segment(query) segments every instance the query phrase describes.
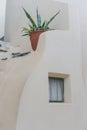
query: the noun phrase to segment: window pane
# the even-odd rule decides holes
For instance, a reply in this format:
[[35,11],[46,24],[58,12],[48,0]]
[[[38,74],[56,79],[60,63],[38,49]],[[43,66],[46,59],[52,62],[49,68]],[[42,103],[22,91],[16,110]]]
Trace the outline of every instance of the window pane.
[[57,81],[57,96],[58,96],[57,100],[59,101],[63,101],[63,88],[64,84],[63,86],[63,80],[59,79]]
[[57,85],[55,81],[55,79],[50,79],[50,100],[55,101],[57,100]]
[[55,78],[49,78],[49,85],[50,99],[48,100],[53,101],[63,101],[63,96],[64,98],[63,94],[64,96],[64,80],[63,79]]

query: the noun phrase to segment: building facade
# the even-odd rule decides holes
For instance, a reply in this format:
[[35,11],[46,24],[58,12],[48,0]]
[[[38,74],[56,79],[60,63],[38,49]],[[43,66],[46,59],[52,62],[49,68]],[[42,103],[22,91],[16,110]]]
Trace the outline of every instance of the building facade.
[[[30,39],[26,38],[22,38],[20,35],[21,30],[19,29],[26,24],[26,20],[21,8],[23,6],[28,9],[29,8],[31,9],[31,13],[35,13],[34,12],[35,7],[39,6],[42,13],[43,17],[48,17],[52,14],[53,10],[61,9],[60,15],[56,21],[52,26],[58,28],[55,30],[46,32],[41,34],[36,52],[32,52],[25,62],[27,64],[28,58],[30,62],[28,67],[26,67],[26,71],[29,71],[29,75],[27,75],[26,81],[24,85],[19,84],[21,90],[21,85],[23,89],[21,93],[21,97],[18,93],[18,97],[15,103],[15,109],[12,111],[13,115],[8,119],[11,119],[13,124],[13,129],[20,130],[25,130],[23,129],[30,130],[28,129],[37,130],[54,130],[58,129],[63,130],[87,130],[86,113],[87,105],[86,101],[87,97],[86,95],[87,77],[86,69],[87,61],[86,41],[87,39],[86,35],[87,19],[85,13],[87,12],[86,5],[87,1],[74,0],[70,0],[50,1],[52,0],[45,1],[41,0],[35,1],[26,1],[22,0],[20,1],[8,0],[7,3],[6,14],[5,35],[5,39],[9,41],[13,44],[18,45],[22,44],[25,49]],[[63,79],[63,91],[60,89],[61,96],[58,92],[56,96],[55,92],[57,88],[56,86],[55,89],[51,87],[50,88],[51,84],[49,78]],[[8,130],[12,127],[9,121]],[[17,73],[17,70],[15,69],[12,74]],[[29,43],[28,49],[32,50]],[[54,84],[59,84],[61,83],[54,83],[51,81],[53,85]],[[16,84],[11,84],[15,88]],[[64,100],[60,99],[62,94],[63,99]],[[4,122],[5,125],[8,122]],[[22,80],[23,77],[19,79]],[[5,130],[5,127],[2,129]],[[15,99],[15,94],[14,97]],[[58,97],[60,98],[55,98]]]

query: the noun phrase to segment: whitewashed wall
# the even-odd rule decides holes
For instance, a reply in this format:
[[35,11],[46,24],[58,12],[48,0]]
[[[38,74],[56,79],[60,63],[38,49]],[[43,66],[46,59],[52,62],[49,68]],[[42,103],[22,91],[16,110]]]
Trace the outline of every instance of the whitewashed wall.
[[[19,111],[16,130],[20,130],[27,129],[25,130],[33,129],[37,130],[44,129],[48,130],[48,129],[52,130],[55,129],[55,130],[59,128],[61,130],[67,129],[68,130],[81,130],[86,128],[86,124],[84,122],[84,105],[85,107],[84,101],[85,97],[84,92],[84,84],[82,74],[82,67],[81,69],[82,58],[81,53],[82,55],[82,48],[80,36],[80,25],[79,8],[75,2],[71,1],[67,1],[69,8],[69,30],[65,31],[59,31],[49,32],[46,34],[46,40],[45,45],[44,54],[38,66],[29,79],[26,84],[23,91],[20,104],[19,107]],[[56,104],[50,104],[48,101],[49,96],[48,85],[48,79],[47,81],[48,72],[62,73],[66,74],[70,74],[71,80],[71,81],[72,103]]]
[[[81,52],[80,45],[76,45],[77,42],[78,44],[78,40],[73,40],[73,36],[71,32],[69,31],[56,31],[52,32],[48,32],[46,35],[46,41],[44,47],[44,52],[42,57],[38,65],[35,70],[29,78],[24,87],[24,88],[19,106],[18,117],[17,122],[17,126],[16,130],[22,130],[26,129],[27,130],[31,129],[38,130],[42,129],[42,130],[46,129],[55,130],[59,128],[59,129],[64,130],[64,129],[71,130],[75,129],[76,130],[82,130],[82,128],[84,124],[82,123],[83,117],[82,112],[83,114],[83,103],[82,103],[84,99],[83,94],[83,82],[81,72]],[[72,95],[71,98],[72,98],[72,102],[68,103],[67,102],[63,103],[49,103],[49,93],[48,76],[48,72],[61,73],[70,75],[70,86]],[[40,38],[40,42],[41,44],[41,40]],[[54,41],[55,38],[55,43]]]
[[0,37],[4,36],[5,26],[5,17],[6,5],[6,0],[0,0]]
[[82,48],[82,71],[84,82],[84,93],[85,97],[84,102],[84,110],[83,108],[84,113],[83,111],[84,119],[83,120],[85,124],[84,127],[85,130],[87,129],[87,17],[86,16],[87,12],[87,8],[86,4],[87,6],[87,1],[86,0],[80,1],[82,0],[78,0],[77,3],[76,3],[79,8],[80,14],[80,25],[81,31],[80,29],[81,35],[80,33]]
[[85,0],[81,1],[81,0],[80,1],[78,0],[77,5],[79,6],[80,14],[80,19],[81,33],[81,38],[82,48],[82,52],[83,56],[82,54],[83,62],[82,61],[83,65],[83,69],[84,79],[85,85],[87,88],[87,68],[86,70],[87,64],[87,28],[86,30],[87,26],[87,19],[86,15],[87,11],[86,4],[87,6],[87,1]]
[[[58,17],[60,21],[59,20],[58,28],[62,30],[63,29],[68,30],[66,31],[56,31],[51,33],[47,32],[49,33],[46,36],[46,45],[44,50],[45,53],[43,57],[42,56],[42,61],[38,62],[39,64],[38,68],[36,68],[36,70],[30,78],[31,80],[27,82],[22,95],[20,104],[19,109],[18,118],[16,128],[17,130],[28,129],[52,129],[52,127],[56,129],[57,129],[58,123],[57,121],[60,121],[58,117],[59,115],[61,116],[60,129],[62,130],[66,129],[77,130],[86,130],[87,128],[87,121],[86,123],[87,118],[86,114],[87,104],[86,88],[87,76],[86,70],[87,62],[86,64],[87,53],[86,49],[87,47],[86,43],[87,39],[86,34],[86,29],[87,25],[86,21],[86,0],[82,1],[70,0],[60,0],[61,3],[58,2],[58,5],[61,5],[65,10],[66,11],[65,15],[61,16],[61,15]],[[26,25],[27,23],[27,19],[25,19],[25,16],[21,7],[23,6],[32,11],[33,9],[33,12],[35,8],[38,3],[38,1],[32,0],[34,1],[29,1],[25,2],[24,0],[17,1],[12,0],[8,0],[7,4],[6,25],[5,38],[12,43],[17,45],[22,43],[23,44],[28,44],[28,38],[24,38],[20,36],[21,32],[21,27]],[[47,75],[44,75],[49,71],[53,71],[57,72],[62,69],[63,73],[70,73],[72,78],[71,82],[72,94],[72,103],[70,104],[52,105],[48,104],[47,100],[48,98],[47,84],[46,79],[44,82],[42,87],[43,89],[41,90],[40,86],[39,85],[43,84],[40,82],[38,77],[40,74],[41,82],[43,77],[45,79]],[[56,117],[56,123],[54,123],[51,117],[54,117],[54,113],[51,114],[52,110],[57,112],[59,114]],[[63,60],[63,62],[62,60],[63,66],[61,63],[59,67],[58,69],[59,62],[54,60],[56,56],[60,62],[62,61],[61,60],[59,56],[61,56]],[[66,9],[65,8],[67,8],[64,3],[68,4],[69,14],[68,14]],[[58,51],[55,51],[54,46],[54,40],[57,45],[56,50]],[[40,98],[38,98],[42,96],[44,102],[42,105]],[[45,100],[43,94],[42,90],[43,90],[46,95]],[[70,19],[69,20],[69,24],[67,18],[65,23],[65,16]],[[36,98],[33,98],[33,94],[35,95],[35,89],[36,91]],[[57,66],[52,65],[55,61],[56,62]],[[40,95],[38,95],[38,89],[41,91]],[[36,83],[38,87],[34,89],[35,86],[36,87],[35,83]],[[45,116],[45,115],[49,113],[49,117]],[[15,121],[13,119],[13,125],[15,125]],[[40,0],[42,4],[43,5],[43,0]],[[9,123],[8,128],[9,130],[11,123],[10,125]],[[12,122],[12,120],[14,116],[10,118]],[[33,111],[35,116],[32,115]],[[33,3],[37,3],[34,6]],[[48,47],[50,44],[50,50]],[[44,87],[44,83],[47,85]],[[39,112],[39,107],[41,108]],[[42,123],[45,121],[45,124]],[[41,6],[41,10],[42,8],[43,6]],[[63,19],[63,23],[61,22]],[[37,117],[39,117],[38,119],[37,121]],[[6,128],[5,126],[4,124],[4,128]],[[47,2],[46,0],[44,3]],[[33,93],[32,95],[31,90]],[[53,60],[51,58],[52,56]],[[43,64],[44,62],[45,66]],[[85,83],[85,85],[82,84]],[[3,123],[6,124],[6,122]],[[55,41],[54,39],[55,36]],[[30,86],[32,85],[33,87]],[[44,111],[43,109],[44,106]],[[38,76],[37,75],[38,72]]]

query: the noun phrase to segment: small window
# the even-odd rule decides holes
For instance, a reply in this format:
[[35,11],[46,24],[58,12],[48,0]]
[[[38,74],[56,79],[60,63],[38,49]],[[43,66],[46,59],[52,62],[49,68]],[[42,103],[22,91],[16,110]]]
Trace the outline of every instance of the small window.
[[52,102],[64,102],[64,79],[63,78],[59,78],[49,77],[49,101]]

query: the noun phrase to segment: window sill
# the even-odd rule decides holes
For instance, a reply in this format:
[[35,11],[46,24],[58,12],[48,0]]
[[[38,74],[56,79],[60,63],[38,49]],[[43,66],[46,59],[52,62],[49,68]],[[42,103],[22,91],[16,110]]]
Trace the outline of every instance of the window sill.
[[64,103],[64,101],[49,101],[49,103]]
[[57,105],[62,106],[60,105],[65,106],[71,106],[72,104],[72,102],[68,102],[60,101],[49,101],[49,104],[52,105]]

